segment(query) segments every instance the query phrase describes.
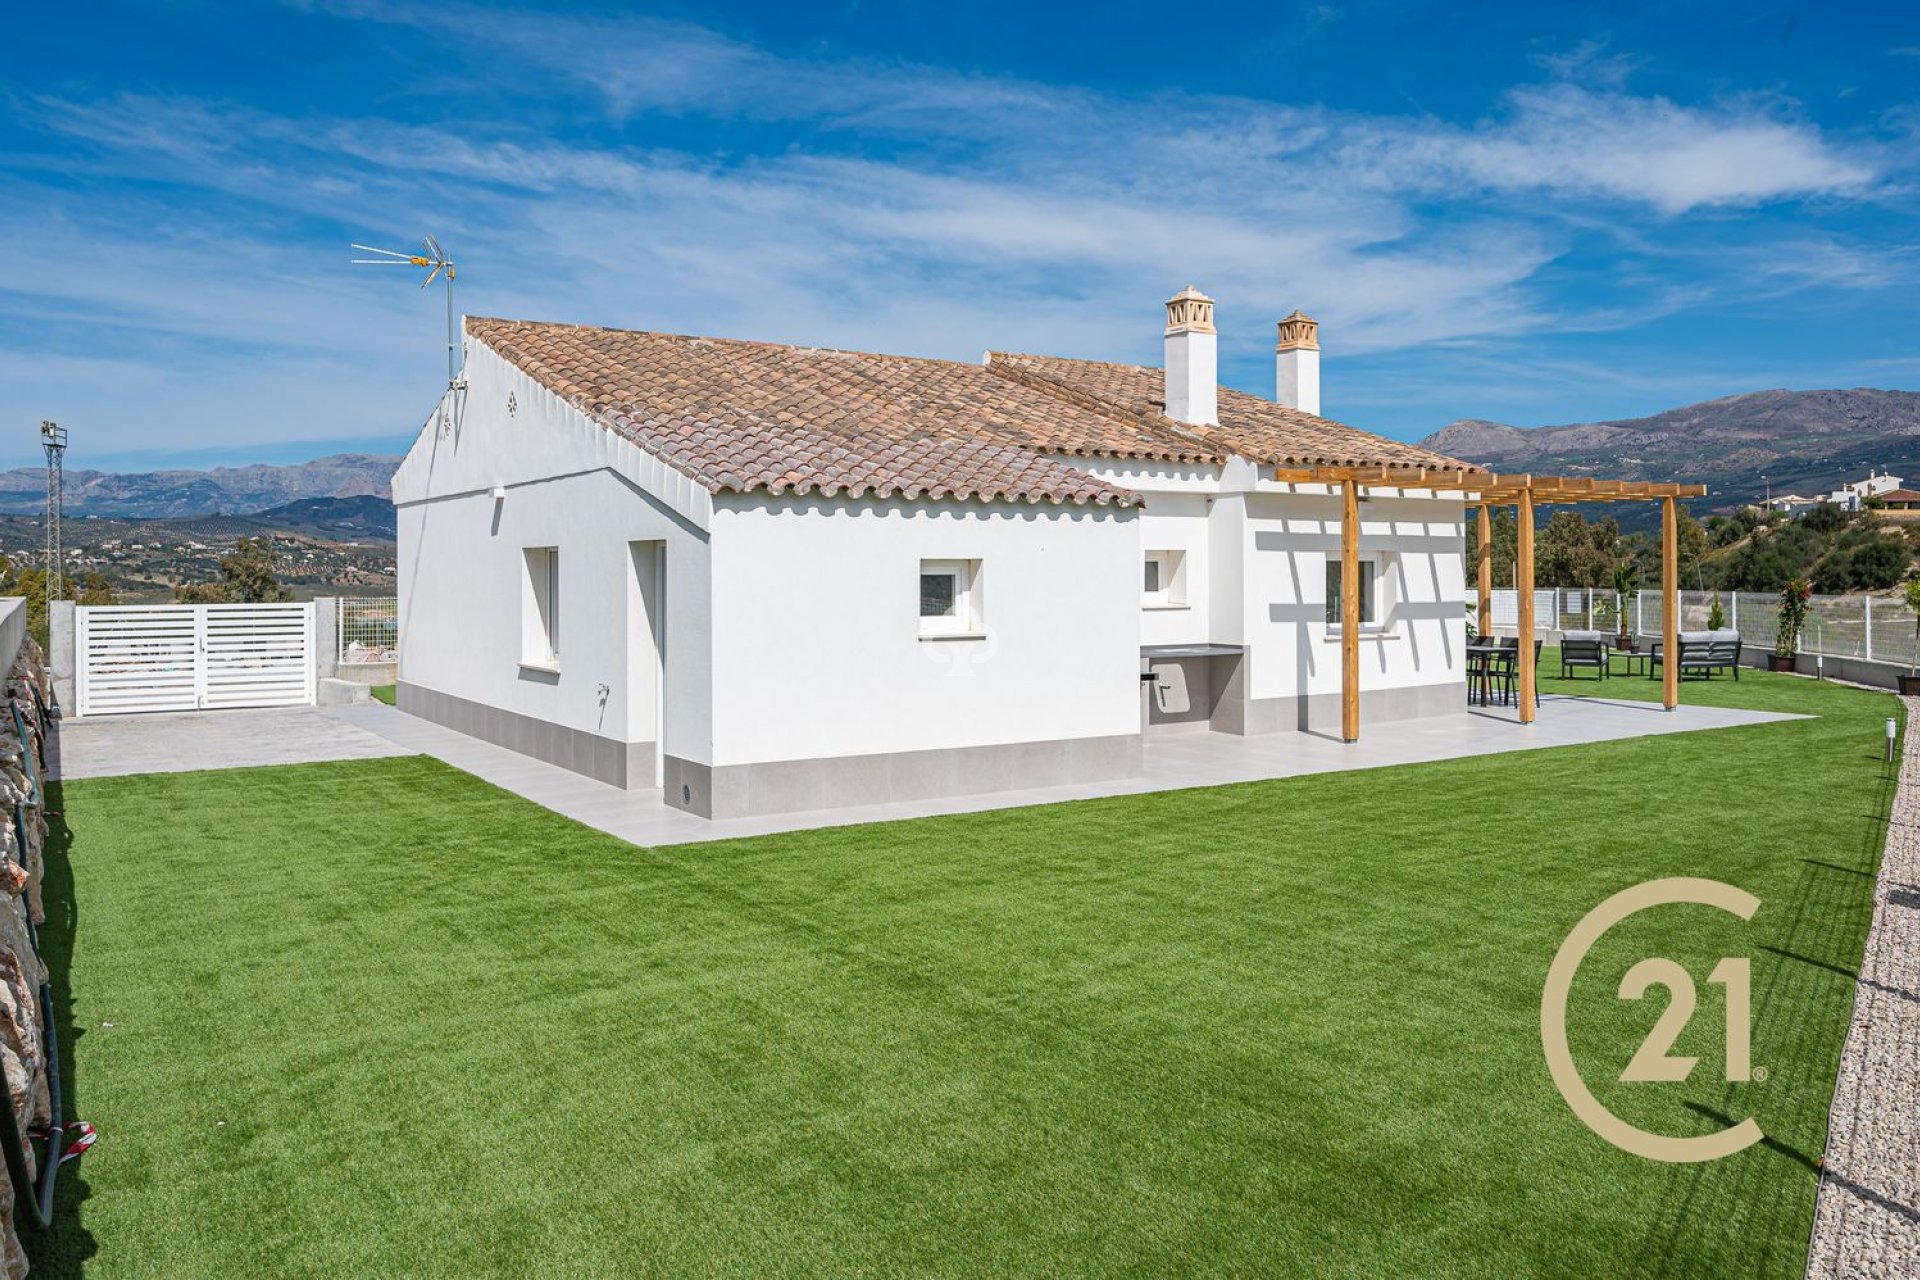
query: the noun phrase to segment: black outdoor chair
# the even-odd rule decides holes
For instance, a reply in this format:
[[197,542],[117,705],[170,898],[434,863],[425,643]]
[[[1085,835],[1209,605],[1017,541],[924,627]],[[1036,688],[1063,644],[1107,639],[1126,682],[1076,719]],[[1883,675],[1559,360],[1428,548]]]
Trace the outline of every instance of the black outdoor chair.
[[1562,678],[1570,678],[1575,669],[1588,669],[1594,672],[1596,679],[1603,680],[1609,678],[1608,645],[1603,633],[1597,632],[1568,631],[1564,635],[1560,649]]
[[[1502,705],[1518,701],[1517,681],[1519,650],[1519,641],[1517,637],[1501,638],[1501,652],[1494,657],[1494,678],[1500,689]],[[1543,641],[1537,638],[1534,642],[1534,655],[1536,675],[1536,708],[1540,701],[1537,677],[1539,660]]]

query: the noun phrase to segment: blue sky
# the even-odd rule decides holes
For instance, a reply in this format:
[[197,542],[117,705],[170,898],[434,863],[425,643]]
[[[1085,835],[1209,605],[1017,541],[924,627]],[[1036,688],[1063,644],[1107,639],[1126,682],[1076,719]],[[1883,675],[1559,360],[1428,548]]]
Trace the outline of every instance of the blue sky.
[[9,410],[0,464],[34,463],[37,420],[54,416],[73,432],[72,466],[201,465],[404,448],[444,379],[442,301],[395,273],[347,266],[350,239],[407,247],[431,229],[459,260],[462,310],[972,359],[987,347],[1158,362],[1161,300],[1191,281],[1217,298],[1224,382],[1271,394],[1273,321],[1297,305],[1321,320],[1327,414],[1402,438],[1469,416],[1532,424],[1628,416],[1761,387],[1919,386],[1920,20],[1912,6],[1837,5],[1107,4],[710,4],[642,9],[334,1],[265,5],[174,3],[16,7],[0,61],[0,400]]

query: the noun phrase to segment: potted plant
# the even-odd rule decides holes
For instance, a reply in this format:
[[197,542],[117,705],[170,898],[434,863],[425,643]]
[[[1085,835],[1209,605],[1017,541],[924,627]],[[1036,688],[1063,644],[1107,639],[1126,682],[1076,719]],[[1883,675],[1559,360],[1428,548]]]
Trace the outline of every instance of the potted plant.
[[1909,696],[1920,695],[1920,578],[1913,578],[1903,585],[1903,601],[1916,616],[1916,652],[1908,674],[1899,677],[1900,694]]
[[1597,595],[1593,607],[1593,618],[1594,628],[1601,632],[1611,633],[1615,628],[1616,603],[1614,598],[1610,598],[1603,593]]
[[1632,645],[1629,623],[1630,606],[1637,595],[1639,571],[1637,563],[1629,559],[1618,564],[1613,573],[1613,585],[1618,601],[1618,648],[1622,651],[1631,651]]
[[1805,624],[1812,590],[1811,584],[1803,579],[1795,578],[1782,589],[1779,608],[1779,622],[1774,651],[1769,660],[1769,670],[1788,672],[1793,671],[1800,635]]
[[1711,597],[1707,623],[1707,630],[1717,632],[1726,628],[1726,614],[1720,598],[1716,590]]

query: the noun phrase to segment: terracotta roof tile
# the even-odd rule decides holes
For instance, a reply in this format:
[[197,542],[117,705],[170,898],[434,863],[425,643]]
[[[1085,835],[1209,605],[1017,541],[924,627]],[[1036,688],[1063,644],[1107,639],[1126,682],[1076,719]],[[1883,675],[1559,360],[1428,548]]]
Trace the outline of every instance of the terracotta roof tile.
[[1201,443],[1170,441],[1145,426],[1034,394],[981,365],[612,329],[469,317],[466,332],[598,421],[714,491],[751,491],[1136,505],[1138,496],[1043,454],[1054,453],[1161,458],[1212,456]]
[[1473,466],[1426,449],[1388,439],[1224,386],[1218,391],[1219,426],[1195,426],[1177,423],[1165,416],[1163,371],[1155,368],[1066,358],[991,352],[987,366],[1020,383],[1054,393],[1077,404],[1106,407],[1156,431],[1182,434],[1220,452],[1238,455],[1256,463],[1284,466],[1396,466],[1454,468]]
[[467,333],[610,429],[714,491],[1137,505],[1139,497],[1059,459],[1057,455],[1209,463],[1234,454],[1268,465],[1462,466],[1453,460],[1222,387],[1217,428],[1175,423],[1163,414],[1161,372],[1152,368],[993,352],[985,365],[603,328],[475,317],[467,320]]

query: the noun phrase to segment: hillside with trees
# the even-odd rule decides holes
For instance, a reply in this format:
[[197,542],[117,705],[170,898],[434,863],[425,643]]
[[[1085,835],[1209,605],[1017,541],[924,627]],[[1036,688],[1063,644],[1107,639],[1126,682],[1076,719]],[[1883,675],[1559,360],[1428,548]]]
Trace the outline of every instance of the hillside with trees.
[[[1820,504],[1794,519],[1746,506],[1731,516],[1712,515],[1704,524],[1682,510],[1679,516],[1677,546],[1681,589],[1777,593],[1792,579],[1807,579],[1822,594],[1886,591],[1910,575],[1920,544],[1920,524],[1896,523],[1894,514],[1872,509],[1853,514],[1831,504]],[[1591,521],[1577,510],[1556,510],[1535,528],[1535,580],[1538,585],[1626,590],[1653,585],[1660,580],[1659,536],[1645,531],[1623,532],[1612,516]],[[1491,531],[1493,577],[1496,587],[1512,587],[1517,556],[1517,525],[1510,509],[1495,511]],[[1468,565],[1477,555],[1477,522],[1468,521]]]

